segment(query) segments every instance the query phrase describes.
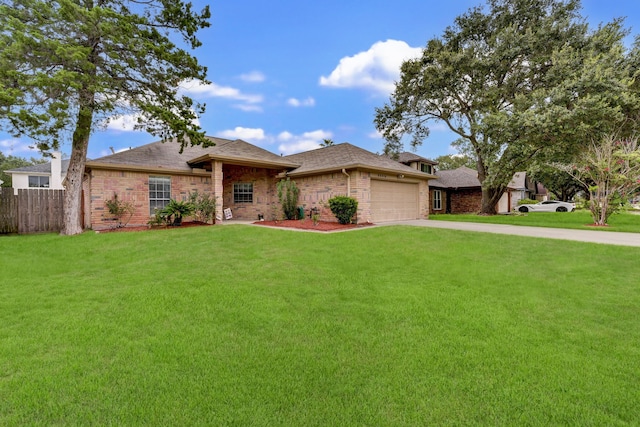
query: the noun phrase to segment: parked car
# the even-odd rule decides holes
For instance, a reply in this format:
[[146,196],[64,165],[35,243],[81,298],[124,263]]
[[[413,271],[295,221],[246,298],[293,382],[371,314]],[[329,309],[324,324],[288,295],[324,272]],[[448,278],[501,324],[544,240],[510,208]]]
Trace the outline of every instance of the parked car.
[[533,204],[524,204],[517,207],[518,211],[523,213],[530,212],[572,212],[575,208],[575,203],[564,202],[555,200],[549,200]]

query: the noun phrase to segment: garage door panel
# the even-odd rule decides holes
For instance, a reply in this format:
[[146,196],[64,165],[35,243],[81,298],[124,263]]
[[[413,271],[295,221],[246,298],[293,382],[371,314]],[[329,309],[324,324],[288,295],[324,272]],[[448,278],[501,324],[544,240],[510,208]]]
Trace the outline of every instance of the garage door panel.
[[404,183],[376,180],[371,180],[371,209],[373,221],[385,221],[415,219],[419,217],[418,210],[418,185],[414,183]]

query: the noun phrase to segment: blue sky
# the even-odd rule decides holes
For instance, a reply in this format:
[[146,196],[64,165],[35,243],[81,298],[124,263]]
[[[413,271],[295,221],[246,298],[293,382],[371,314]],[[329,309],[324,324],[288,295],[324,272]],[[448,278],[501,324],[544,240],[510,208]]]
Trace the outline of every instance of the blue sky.
[[[207,110],[199,122],[208,135],[233,139],[240,138],[278,154],[289,154],[315,148],[327,137],[337,143],[348,142],[374,152],[382,152],[384,140],[376,133],[373,123],[376,107],[382,107],[393,90],[393,82],[399,78],[399,66],[404,59],[417,56],[428,40],[441,34],[454,18],[474,6],[483,4],[483,0],[451,0],[447,1],[415,0],[370,0],[366,2],[351,0],[326,0],[321,2],[282,0],[267,2],[261,0],[227,1],[211,2],[212,26],[199,34],[204,45],[193,53],[209,71],[210,85],[188,84],[183,88],[192,97],[207,104]],[[139,131],[132,131],[128,116],[113,121],[108,128],[92,135],[88,156],[94,159],[111,153],[110,147],[117,151],[156,141],[155,137]],[[623,16],[634,34],[640,33],[640,0],[583,0],[583,15],[592,26]],[[457,138],[443,127],[436,125],[417,153],[428,158],[454,153],[449,144]],[[39,158],[38,152],[28,148],[30,141],[0,133],[0,149],[4,154]],[[62,152],[70,153],[69,144],[62,146]],[[207,3],[194,1],[200,7]]]

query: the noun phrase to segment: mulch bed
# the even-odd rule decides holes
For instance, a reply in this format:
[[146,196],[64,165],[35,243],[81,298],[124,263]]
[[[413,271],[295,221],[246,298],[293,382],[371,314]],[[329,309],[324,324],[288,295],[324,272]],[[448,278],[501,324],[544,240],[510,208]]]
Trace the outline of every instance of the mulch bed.
[[137,226],[133,227],[113,228],[102,230],[96,231],[98,233],[124,232],[136,232],[141,231],[160,230],[181,228],[196,227],[206,227],[214,225],[201,222],[194,221],[192,222],[183,222],[181,226]]
[[362,224],[342,224],[335,222],[319,221],[314,225],[312,220],[305,219],[303,220],[290,220],[268,221],[260,221],[254,222],[254,224],[275,227],[291,228],[304,230],[321,231],[327,232],[330,231],[334,231],[345,230],[375,225],[370,223]]
[[[308,219],[302,220],[259,221],[253,223],[253,224],[266,226],[298,229],[327,232],[361,228],[374,225],[370,223],[360,224],[341,224],[334,222],[320,221],[314,225],[313,221]],[[201,222],[183,222],[181,226],[155,226],[151,227],[147,226],[141,226],[117,228],[113,228],[96,231],[98,233],[131,232],[172,229],[178,228],[199,227],[209,227],[214,225]]]

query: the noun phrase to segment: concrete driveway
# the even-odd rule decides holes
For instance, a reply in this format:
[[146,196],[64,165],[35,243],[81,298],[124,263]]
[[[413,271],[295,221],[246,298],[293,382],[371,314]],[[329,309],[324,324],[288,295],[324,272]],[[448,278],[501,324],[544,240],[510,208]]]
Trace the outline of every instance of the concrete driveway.
[[386,222],[379,225],[403,225],[438,228],[512,235],[587,242],[596,243],[629,246],[640,247],[640,233],[634,233],[580,230],[536,227],[462,222],[458,222],[435,220],[410,220],[406,221],[400,221]]

